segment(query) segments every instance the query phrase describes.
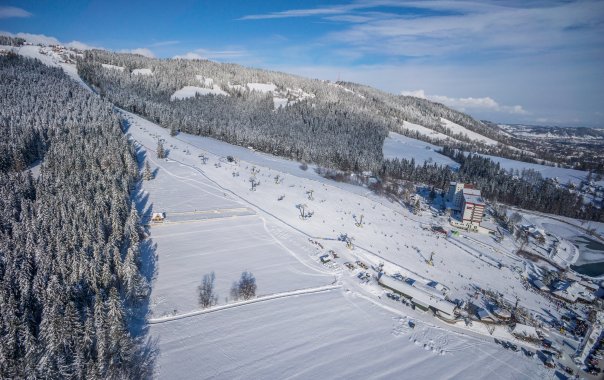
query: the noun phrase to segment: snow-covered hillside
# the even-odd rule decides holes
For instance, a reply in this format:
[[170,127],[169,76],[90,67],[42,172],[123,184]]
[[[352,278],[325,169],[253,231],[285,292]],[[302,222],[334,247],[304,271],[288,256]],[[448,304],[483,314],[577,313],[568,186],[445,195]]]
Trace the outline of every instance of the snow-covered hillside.
[[484,143],[488,145],[496,145],[499,143],[492,139],[486,137],[480,134],[470,130],[460,125],[446,119],[442,118],[441,117],[441,121],[444,127],[450,130],[454,134],[461,134],[466,136],[472,140],[477,141]]
[[[181,133],[175,135],[140,116],[115,108],[136,150],[140,165],[149,162],[155,178],[142,182],[135,200],[148,233],[143,256],[145,270],[153,275],[148,320],[151,339],[157,341],[159,353],[156,369],[157,378],[270,378],[277,377],[316,378],[485,378],[544,379],[557,378],[560,372],[544,367],[541,358],[524,353],[539,351],[537,344],[516,339],[505,325],[493,326],[464,318],[448,322],[386,296],[387,291],[377,283],[378,272],[400,277],[453,302],[471,302],[491,312],[494,308],[483,296],[485,290],[498,295],[500,302],[525,308],[544,335],[562,347],[559,362],[568,366],[579,339],[549,326],[565,312],[556,300],[532,289],[526,279],[542,269],[515,254],[520,244],[505,232],[499,241],[488,235],[465,233],[443,235],[430,228],[437,225],[450,230],[447,217],[438,214],[422,201],[417,216],[398,201],[374,194],[366,187],[331,181],[316,174],[315,167],[209,138]],[[438,147],[391,132],[382,149],[386,158],[414,158],[417,163],[429,162],[456,168],[458,164],[435,152]],[[257,279],[257,297],[247,301],[233,300],[229,289],[243,271],[251,271]],[[209,309],[199,309],[197,288],[204,274],[216,273],[217,304]],[[199,86],[187,91],[192,96],[223,90],[210,78],[198,77]],[[48,64],[59,65],[78,80],[72,64],[41,54],[39,49],[25,49],[23,54],[44,56]],[[244,91],[279,92],[275,87],[251,82]],[[516,343],[522,350],[515,352],[495,343],[495,338]],[[294,91],[278,104],[312,97]],[[150,223],[152,213],[166,213],[164,223]],[[158,140],[163,143],[168,158],[157,159]],[[540,226],[553,222],[555,232],[564,222],[539,219]],[[423,126],[404,124],[424,133]],[[480,135],[472,137],[491,144]]]
[[455,169],[459,168],[459,164],[448,157],[436,152],[441,147],[401,135],[394,132],[390,132],[384,143],[384,159],[403,158],[409,160],[414,159],[417,165],[421,165],[425,162],[429,164],[447,165]]
[[208,95],[210,94],[215,95],[219,95],[228,96],[228,93],[225,92],[217,86],[214,86],[212,89],[193,86],[186,86],[171,95],[171,100],[184,99],[196,96],[197,94],[202,95]]
[[[360,260],[369,265],[384,264],[388,273],[400,273],[425,284],[433,280],[448,288],[451,299],[466,297],[469,282],[510,295],[510,285],[520,282],[517,270],[523,264],[511,255],[512,245],[495,245],[486,238],[479,241],[487,250],[477,249],[472,240],[456,239],[448,241],[422,229],[421,224],[430,222],[430,215],[416,217],[383,199],[348,191],[340,185],[319,177],[308,178],[295,162],[224,144],[208,138],[181,135],[171,138],[167,131],[139,117],[124,112],[130,126],[128,132],[138,142],[157,172],[157,178],[143,185],[153,212],[165,211],[168,223],[151,227],[151,239],[157,246],[157,279],[154,283],[152,333],[159,338],[161,356],[158,369],[160,377],[181,378],[199,369],[197,362],[189,358],[201,356],[214,367],[213,377],[237,377],[251,373],[261,377],[267,374],[265,359],[271,357],[271,368],[289,374],[303,376],[323,373],[355,378],[363,374],[392,374],[425,373],[427,363],[439,362],[434,374],[445,369],[481,377],[487,362],[493,372],[513,371],[516,378],[548,377],[552,375],[536,360],[508,352],[493,343],[486,330],[447,325],[432,317],[385,298],[383,289],[372,282],[365,284],[356,277],[363,269],[349,271],[342,262]],[[258,281],[259,302],[229,307],[228,286],[245,269],[253,271]],[[220,295],[217,312],[195,313],[195,290],[201,275],[215,270]],[[541,314],[549,301],[521,286],[514,286],[514,291],[533,312]],[[153,149],[158,137],[165,140],[169,159],[155,160]],[[296,205],[304,203],[315,213],[309,220],[300,220]],[[351,252],[337,238],[343,232],[354,238],[355,249]],[[340,257],[325,265],[318,259],[331,248]],[[427,267],[424,260],[433,251],[437,251],[435,267]],[[260,184],[255,191],[250,191],[249,179],[254,173]],[[291,353],[275,360],[270,348]],[[255,342],[262,349],[251,355],[248,342]],[[316,342],[313,337],[320,331],[332,331]],[[316,363],[311,368],[291,364],[304,361]],[[355,222],[361,213],[364,217],[363,227],[356,227]],[[408,319],[419,321],[415,329],[408,328]],[[210,159],[204,166],[199,159],[199,153]],[[220,334],[220,342],[211,343],[213,334]],[[513,339],[504,329],[496,335]],[[229,162],[224,158],[231,154],[238,162]],[[220,326],[238,326],[225,332]],[[400,363],[401,355],[412,359]],[[500,359],[493,365],[493,354]],[[220,350],[208,350],[213,344]]]

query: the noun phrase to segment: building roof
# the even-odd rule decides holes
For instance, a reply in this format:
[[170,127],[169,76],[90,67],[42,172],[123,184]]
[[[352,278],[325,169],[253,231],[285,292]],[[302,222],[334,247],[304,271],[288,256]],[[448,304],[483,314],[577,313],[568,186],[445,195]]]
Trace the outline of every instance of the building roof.
[[471,188],[464,188],[463,190],[463,194],[466,195],[473,195],[480,196],[481,194],[480,190]]
[[417,287],[383,274],[379,279],[380,284],[412,298],[413,301],[423,305],[430,306],[438,310],[451,316],[453,316],[456,308],[455,304],[426,291],[426,289],[421,289]]
[[536,330],[534,327],[522,324],[517,323],[512,331],[513,335],[525,338],[528,338],[539,339],[539,335],[538,335]]
[[578,299],[581,299],[585,301],[590,302],[594,301],[595,297],[591,291],[582,285],[577,282],[573,282],[569,283],[565,281],[558,281],[555,286],[556,290],[552,292],[554,295],[572,302],[574,302]]
[[463,193],[463,197],[465,202],[474,204],[485,205],[484,200],[482,199],[480,190],[474,189],[468,189],[464,188]]
[[477,316],[482,320],[486,318],[491,318],[490,315],[487,310],[483,309],[484,308],[479,308],[477,312]]

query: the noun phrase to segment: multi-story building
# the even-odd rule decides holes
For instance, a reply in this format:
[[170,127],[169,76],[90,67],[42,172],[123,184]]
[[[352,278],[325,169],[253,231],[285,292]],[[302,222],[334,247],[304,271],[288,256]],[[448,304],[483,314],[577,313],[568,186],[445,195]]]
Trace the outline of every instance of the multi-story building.
[[481,195],[480,190],[474,188],[474,185],[455,182],[451,182],[447,196],[447,200],[452,211],[452,216],[456,216],[460,220],[454,224],[469,230],[478,230],[484,214],[486,205]]
[[462,223],[469,223],[473,225],[479,226],[482,221],[482,218],[484,214],[486,204],[485,203],[481,196],[480,190],[474,189],[468,189],[464,188],[462,196],[463,200],[462,217]]
[[464,188],[464,183],[450,182],[449,190],[447,195],[447,199],[450,203],[452,209],[456,210],[460,210],[463,202],[462,196],[463,196],[462,192]]

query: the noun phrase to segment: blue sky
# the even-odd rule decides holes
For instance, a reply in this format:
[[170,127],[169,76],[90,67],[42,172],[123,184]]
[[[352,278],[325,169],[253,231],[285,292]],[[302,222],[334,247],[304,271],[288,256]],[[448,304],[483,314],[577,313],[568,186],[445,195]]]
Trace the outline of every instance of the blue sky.
[[16,34],[26,32],[31,39],[45,39],[41,35],[78,46],[94,46],[119,51],[133,51],[158,57],[179,57],[203,58],[283,71],[321,79],[344,80],[368,84],[387,91],[425,97],[464,111],[476,117],[501,122],[587,126],[604,126],[604,0],[569,1],[545,0],[505,1],[460,1],[438,0],[411,1],[373,0],[341,1],[232,1],[226,4],[216,1],[39,1],[0,1],[0,31]]

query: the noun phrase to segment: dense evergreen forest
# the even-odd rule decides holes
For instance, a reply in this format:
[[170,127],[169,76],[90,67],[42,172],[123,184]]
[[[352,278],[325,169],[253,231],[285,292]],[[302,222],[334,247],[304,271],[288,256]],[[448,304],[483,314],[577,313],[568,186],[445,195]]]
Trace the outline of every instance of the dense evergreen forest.
[[[65,75],[60,68],[50,68],[37,61],[10,55],[0,57],[0,156],[3,160],[0,166],[0,313],[0,378],[85,378],[96,379],[119,378],[147,378],[152,368],[152,356],[141,332],[133,333],[148,296],[149,288],[147,280],[140,270],[142,235],[136,210],[132,203],[131,192],[138,178],[138,169],[134,154],[109,103],[83,89]],[[38,179],[23,169],[37,160],[43,160]]]

